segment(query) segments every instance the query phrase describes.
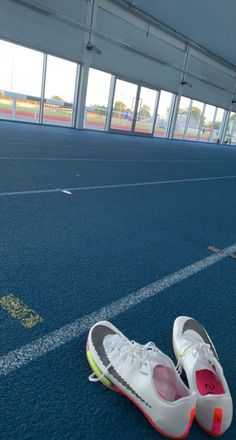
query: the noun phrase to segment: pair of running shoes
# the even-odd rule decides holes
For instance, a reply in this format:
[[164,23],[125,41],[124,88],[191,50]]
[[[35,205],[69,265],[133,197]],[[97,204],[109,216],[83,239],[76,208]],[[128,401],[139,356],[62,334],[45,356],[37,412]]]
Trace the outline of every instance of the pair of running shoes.
[[[88,336],[86,350],[88,360],[93,372],[89,377],[90,382],[100,381],[109,388],[126,396],[139,408],[157,431],[166,437],[176,439],[182,439],[187,436],[195,416],[202,429],[212,436],[221,436],[229,427],[232,420],[233,408],[231,395],[215,348],[207,332],[199,322],[189,317],[181,316],[175,320],[173,328],[173,348],[178,362],[176,368],[170,358],[166,355],[152,342],[143,345],[130,340],[108,321],[102,321],[95,324],[91,329]],[[184,368],[188,382],[188,388],[184,383],[180,376]]]

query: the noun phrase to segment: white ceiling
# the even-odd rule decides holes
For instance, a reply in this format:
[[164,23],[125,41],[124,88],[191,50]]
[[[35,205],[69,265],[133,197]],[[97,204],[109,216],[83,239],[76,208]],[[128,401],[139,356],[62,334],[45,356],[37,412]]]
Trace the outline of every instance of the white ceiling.
[[178,32],[219,56],[236,67],[236,0],[196,0],[198,1],[188,0],[125,0],[129,3],[132,3],[142,10],[149,14],[154,18],[173,28]]

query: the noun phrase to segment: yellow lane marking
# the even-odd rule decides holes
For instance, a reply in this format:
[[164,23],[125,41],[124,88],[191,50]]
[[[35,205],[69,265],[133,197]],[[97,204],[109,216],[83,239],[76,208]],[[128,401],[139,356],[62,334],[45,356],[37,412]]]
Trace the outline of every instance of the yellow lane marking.
[[35,326],[43,321],[43,318],[39,315],[33,310],[26,305],[19,299],[12,294],[10,294],[0,298],[0,307],[7,311],[9,315],[13,318],[18,319],[25,328],[31,328]]

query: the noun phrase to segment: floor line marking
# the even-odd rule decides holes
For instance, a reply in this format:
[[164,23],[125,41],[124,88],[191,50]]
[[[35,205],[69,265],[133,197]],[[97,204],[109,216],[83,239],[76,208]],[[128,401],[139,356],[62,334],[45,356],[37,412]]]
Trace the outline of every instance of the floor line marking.
[[227,161],[216,160],[216,161],[200,159],[145,159],[139,158],[141,159],[112,159],[90,158],[61,158],[39,157],[0,157],[0,161],[22,161],[26,160],[39,161],[70,161],[93,162],[128,162],[126,163],[132,162],[136,162],[140,163],[145,162],[151,163],[155,162],[180,163],[218,163],[220,164],[225,163],[229,164],[236,163],[236,161],[227,160]]
[[150,298],[151,298],[173,286],[204,270],[227,257],[228,259],[228,255],[236,251],[236,243],[224,249],[220,252],[202,259],[163,278],[148,285],[133,293],[131,293],[103,307],[98,310],[84,316],[75,321],[60,328],[20,348],[10,352],[4,356],[0,357],[0,375],[6,375],[21,367],[67,343],[80,336],[85,332],[96,322],[102,320],[108,320],[113,318],[141,303]]
[[37,313],[12,294],[8,294],[0,298],[0,307],[7,311],[10,316],[15,319],[19,320],[22,326],[28,329],[32,328],[43,321],[43,318]]
[[236,175],[234,176],[226,176],[195,178],[171,180],[155,181],[146,182],[130,183],[123,184],[103,185],[94,186],[78,187],[67,187],[50,189],[28,190],[24,191],[4,192],[0,193],[0,196],[11,196],[26,195],[35,194],[50,193],[54,193],[66,191],[81,191],[102,190],[120,188],[132,187],[149,186],[169,184],[178,183],[183,183],[205,181],[209,181],[231,179],[235,179]]

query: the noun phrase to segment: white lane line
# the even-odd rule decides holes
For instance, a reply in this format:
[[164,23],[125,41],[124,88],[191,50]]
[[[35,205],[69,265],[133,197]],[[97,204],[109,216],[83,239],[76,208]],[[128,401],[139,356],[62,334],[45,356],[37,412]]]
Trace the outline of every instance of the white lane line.
[[188,179],[171,180],[155,181],[148,182],[130,183],[123,184],[105,185],[94,186],[80,187],[70,187],[50,189],[44,189],[23,191],[5,192],[0,193],[0,196],[10,196],[27,195],[34,194],[51,193],[55,193],[67,191],[83,191],[102,190],[120,188],[132,187],[149,186],[169,184],[193,182],[206,181],[223,180],[228,179],[232,179],[236,178],[236,174],[235,176],[225,176],[207,177]]
[[153,297],[171,287],[204,270],[227,257],[236,251],[236,243],[218,253],[202,259],[159,280],[144,287],[139,290],[109,304],[96,311],[84,316],[73,322],[64,326],[59,329],[28,344],[20,348],[10,352],[7,355],[0,357],[0,375],[6,375],[57,348],[64,345],[74,339],[78,337],[88,330],[96,322],[102,320],[108,320],[113,318],[152,297]]
[[224,163],[229,164],[236,163],[236,161],[229,160],[225,161],[218,160],[216,161],[200,159],[145,159],[139,158],[141,159],[112,159],[90,158],[61,158],[39,157],[0,157],[0,161],[26,161],[24,160],[31,161],[70,161],[93,162],[126,162],[130,163],[135,162],[141,162],[139,163],[145,162],[152,163],[152,162],[156,163],[160,162],[160,163],[164,162],[171,163],[218,163],[220,164]]

